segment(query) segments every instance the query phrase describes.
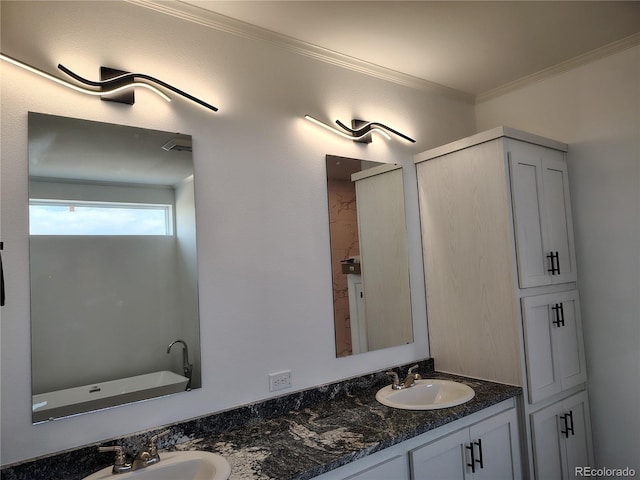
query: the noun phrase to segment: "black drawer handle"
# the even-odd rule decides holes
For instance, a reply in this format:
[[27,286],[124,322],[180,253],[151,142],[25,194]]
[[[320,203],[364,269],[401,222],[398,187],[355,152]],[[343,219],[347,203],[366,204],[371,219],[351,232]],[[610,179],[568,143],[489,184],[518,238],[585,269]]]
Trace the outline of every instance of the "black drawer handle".
[[551,308],[554,312],[555,316],[555,320],[552,321],[552,323],[559,327],[565,326],[564,316],[563,303],[557,303]]
[[5,304],[5,288],[4,275],[2,263],[2,257],[1,250],[2,252],[4,246],[2,241],[1,243],[0,241],[0,306],[4,306]]
[[471,467],[472,474],[476,472],[476,468],[475,464],[476,462],[474,449],[474,445],[475,444],[471,443],[469,445],[465,446],[466,449],[470,451],[471,461],[471,463],[467,463],[467,467]]
[[572,411],[570,411],[564,415],[559,416],[564,422],[564,430],[561,430],[561,434],[565,435],[565,438],[569,438],[570,435],[575,435],[573,419]]
[[481,439],[479,439],[474,443],[478,446],[479,458],[474,461],[479,464],[480,468],[482,469],[484,468],[483,459],[483,455],[482,444]]
[[[476,464],[479,464],[479,468],[482,469],[484,468],[483,459],[483,455],[481,438],[477,440],[464,447],[470,451],[471,462],[466,465],[471,468],[472,473],[476,473]],[[478,448],[478,452],[479,456],[476,459],[475,452],[475,446],[479,447]]]
[[560,273],[559,255],[558,251],[554,251],[556,252],[551,252],[545,256],[550,260],[550,262],[551,268],[550,268],[546,270],[552,274],[550,275],[559,275],[561,272]]

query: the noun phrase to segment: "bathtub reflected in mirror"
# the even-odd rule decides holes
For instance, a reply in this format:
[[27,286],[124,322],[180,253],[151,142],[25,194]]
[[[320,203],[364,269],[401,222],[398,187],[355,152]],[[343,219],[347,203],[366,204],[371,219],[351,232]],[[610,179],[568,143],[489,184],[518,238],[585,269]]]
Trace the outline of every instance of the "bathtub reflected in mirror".
[[56,391],[33,395],[32,412],[34,422],[38,422],[111,407],[123,404],[186,391],[189,379],[170,371],[162,371],[141,375]]
[[[186,135],[29,112],[29,205],[33,423],[165,395],[201,386],[195,219],[194,175],[190,137]],[[188,345],[191,367],[187,379],[183,353],[177,346],[169,351],[168,346],[178,338]],[[118,393],[108,394],[114,387]]]

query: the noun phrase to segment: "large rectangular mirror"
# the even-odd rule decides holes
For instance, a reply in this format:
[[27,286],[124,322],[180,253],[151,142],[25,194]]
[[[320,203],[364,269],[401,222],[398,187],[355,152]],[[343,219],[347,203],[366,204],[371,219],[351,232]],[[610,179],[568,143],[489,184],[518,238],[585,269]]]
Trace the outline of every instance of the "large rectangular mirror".
[[414,342],[410,295],[408,257],[402,168],[397,165],[380,163],[328,155],[326,159],[334,309],[334,321],[337,357],[341,357]]
[[29,112],[28,120],[29,154],[29,199],[32,373],[32,419],[34,423],[201,387],[195,220],[194,176],[190,136],[172,133]]

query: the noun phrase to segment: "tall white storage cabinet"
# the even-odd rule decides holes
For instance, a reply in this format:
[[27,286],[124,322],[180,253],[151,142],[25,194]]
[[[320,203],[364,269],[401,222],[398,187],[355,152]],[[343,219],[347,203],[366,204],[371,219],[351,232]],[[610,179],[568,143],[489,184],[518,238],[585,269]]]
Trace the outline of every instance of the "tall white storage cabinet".
[[418,183],[426,281],[430,350],[442,371],[522,386],[525,392],[522,409],[524,449],[528,476],[540,480],[573,478],[576,466],[594,466],[587,394],[585,390],[586,374],[566,162],[566,144],[509,128],[501,127],[415,155]]

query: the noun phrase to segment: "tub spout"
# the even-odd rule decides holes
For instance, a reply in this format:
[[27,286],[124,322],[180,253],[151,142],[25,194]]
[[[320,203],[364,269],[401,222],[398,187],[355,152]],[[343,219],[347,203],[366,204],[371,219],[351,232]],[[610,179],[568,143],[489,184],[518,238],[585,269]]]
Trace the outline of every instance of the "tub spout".
[[185,341],[178,339],[169,344],[167,350],[167,354],[169,354],[173,345],[177,343],[181,343],[183,347],[183,369],[184,375],[188,378],[188,382],[186,387],[186,391],[191,389],[191,382],[193,366],[189,361],[188,351],[188,347]]

